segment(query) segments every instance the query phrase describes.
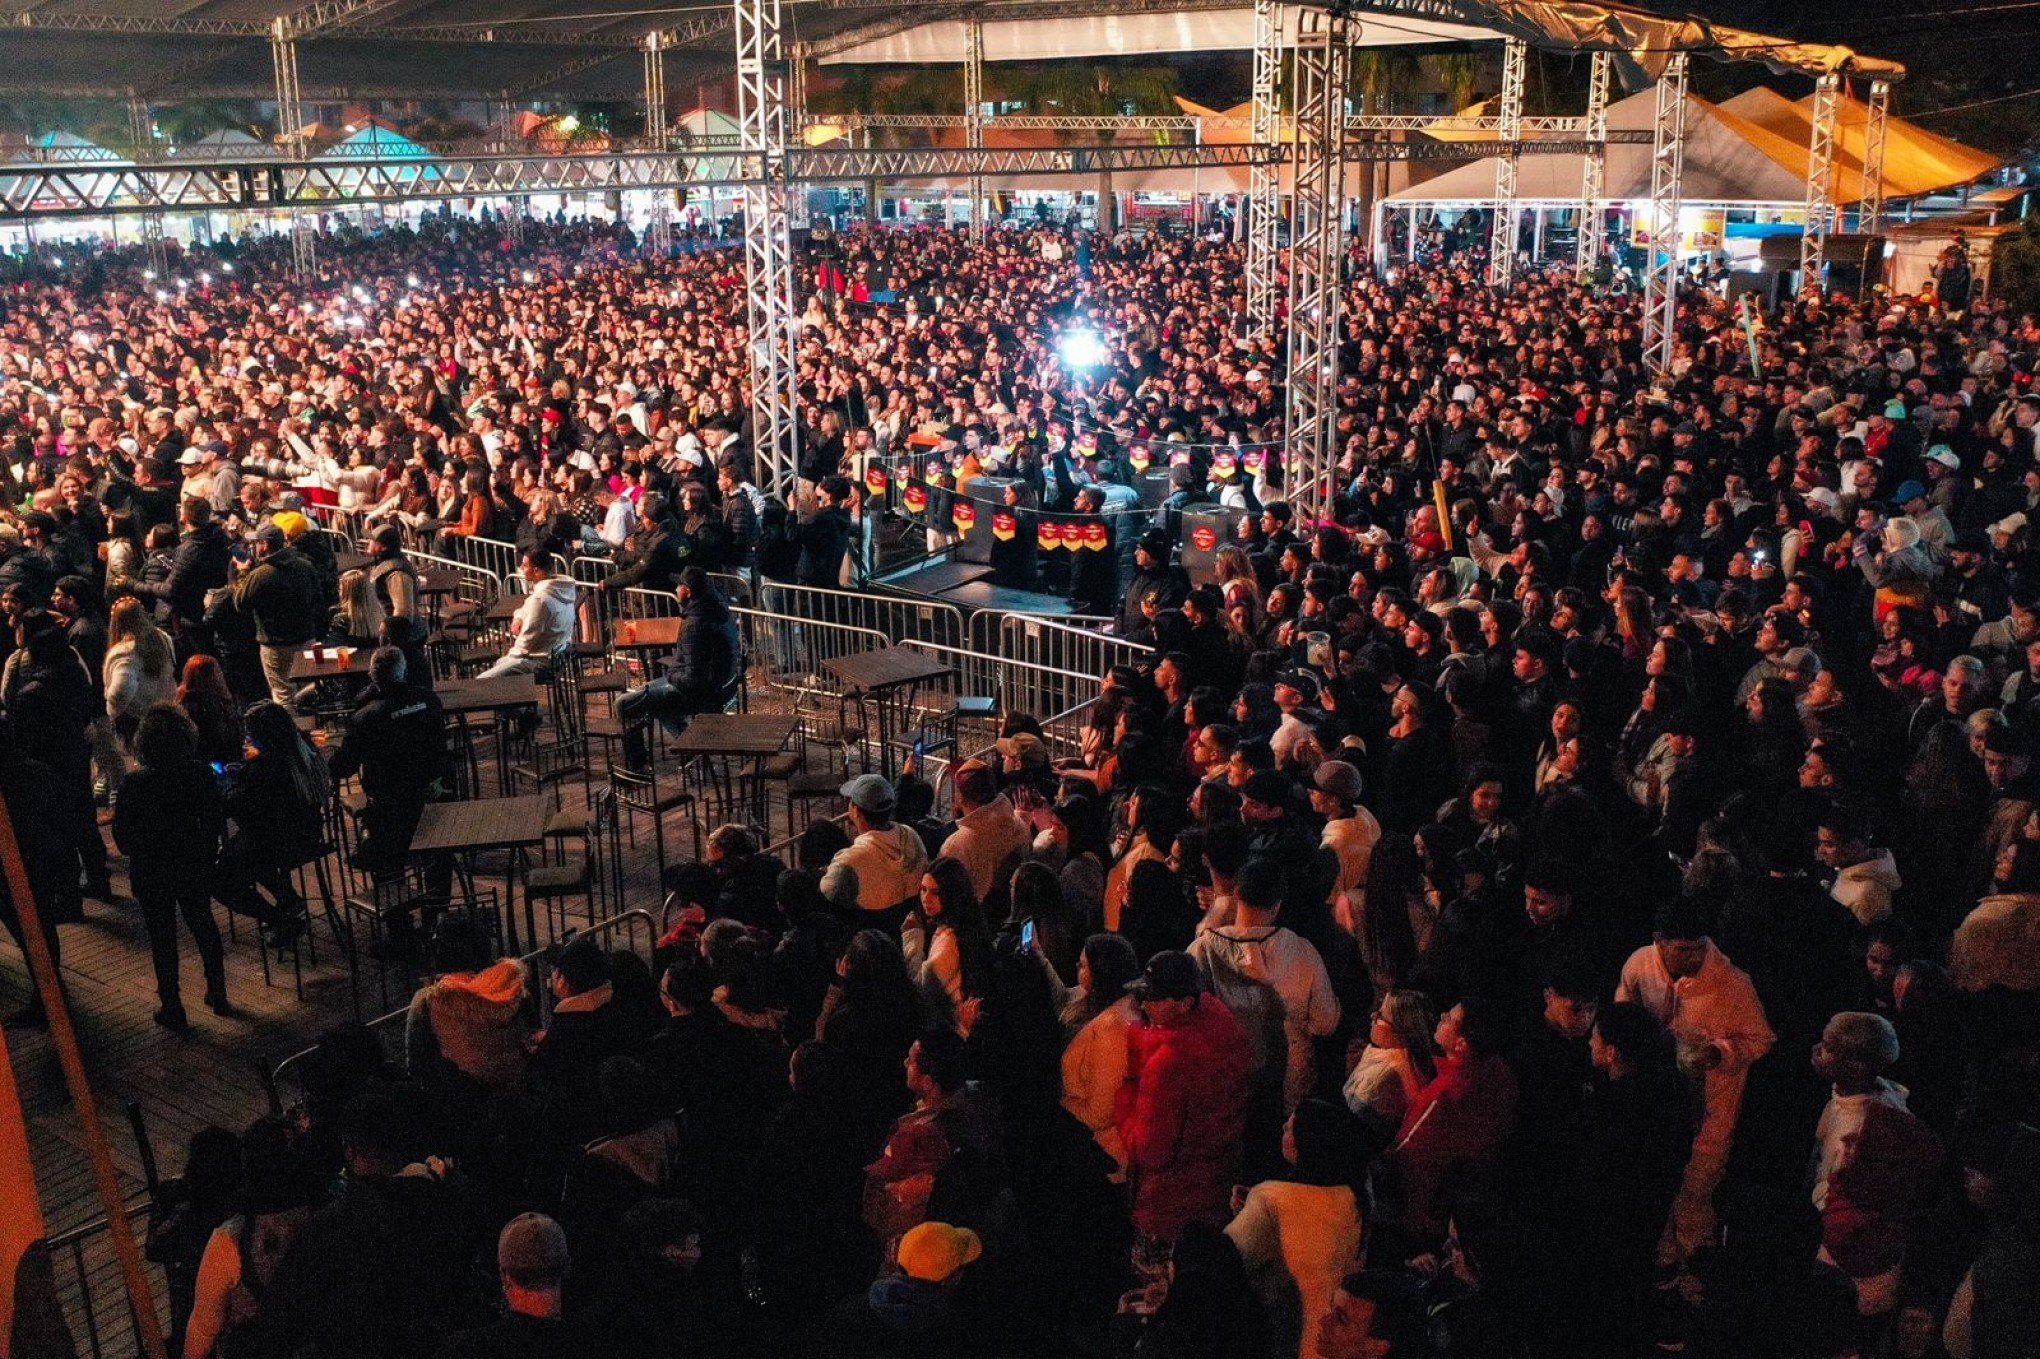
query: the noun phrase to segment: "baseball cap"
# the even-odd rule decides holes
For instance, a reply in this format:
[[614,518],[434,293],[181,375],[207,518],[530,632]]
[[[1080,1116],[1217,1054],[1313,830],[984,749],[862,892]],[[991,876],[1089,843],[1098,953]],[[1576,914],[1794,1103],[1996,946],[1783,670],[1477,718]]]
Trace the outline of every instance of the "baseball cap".
[[1320,763],[1314,775],[1314,781],[1317,788],[1344,802],[1356,802],[1363,792],[1363,779],[1359,770],[1352,764],[1338,760],[1331,760]]
[[1185,951],[1165,950],[1155,954],[1147,963],[1141,976],[1126,986],[1128,993],[1142,1000],[1190,999],[1199,995],[1204,991],[1202,974],[1195,960]]
[[1960,470],[1960,458],[1946,445],[1935,445],[1929,449],[1925,456],[1929,460],[1938,463],[1951,470]]
[[180,455],[177,460],[177,465],[186,467],[199,465],[206,460],[206,454],[200,449],[193,447],[187,447]]
[[258,545],[270,550],[280,549],[286,545],[287,540],[283,530],[273,522],[264,525],[253,534],[253,541]]
[[941,1283],[981,1256],[983,1243],[974,1231],[939,1222],[924,1222],[912,1228],[901,1238],[897,1250],[897,1259],[902,1270],[908,1277],[926,1282]]
[[1894,499],[1897,504],[1903,505],[1917,498],[1924,498],[1926,494],[1924,486],[1918,480],[1909,480],[1898,486]]
[[286,512],[275,515],[272,522],[289,540],[296,540],[310,530],[311,526],[310,520],[299,512]]
[[1306,702],[1316,702],[1320,693],[1320,685],[1316,676],[1306,671],[1291,670],[1282,672],[1277,678],[1276,685],[1289,687],[1301,695]]
[[852,805],[866,812],[889,814],[895,806],[896,796],[892,785],[882,776],[867,773],[859,776],[842,785],[839,791]]
[[497,1251],[499,1270],[519,1286],[532,1288],[558,1284],[566,1277],[570,1263],[567,1239],[562,1227],[553,1218],[534,1212],[526,1212],[510,1220],[500,1232]]
[[1291,783],[1287,777],[1272,770],[1261,770],[1250,776],[1241,789],[1242,798],[1273,807],[1286,807],[1291,799]]
[[1031,733],[1024,732],[999,739],[995,745],[1003,756],[1016,760],[1024,768],[1043,767],[1049,762],[1049,752],[1041,738]]
[[1893,420],[1902,420],[1908,417],[1908,410],[1905,403],[1901,400],[1894,399],[1886,403],[1882,412],[1886,418]]
[[1787,650],[1781,659],[1780,664],[1781,669],[1793,671],[1809,678],[1818,675],[1822,672],[1822,662],[1818,656],[1810,647],[1796,646]]

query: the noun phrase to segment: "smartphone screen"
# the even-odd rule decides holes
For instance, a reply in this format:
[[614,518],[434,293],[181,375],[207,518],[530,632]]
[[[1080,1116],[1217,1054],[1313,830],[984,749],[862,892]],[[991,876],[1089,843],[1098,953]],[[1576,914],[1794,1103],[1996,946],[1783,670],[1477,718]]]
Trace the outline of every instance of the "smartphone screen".
[[1032,950],[1035,944],[1036,930],[1035,924],[1031,919],[1023,923],[1020,933],[1020,941],[1024,949]]

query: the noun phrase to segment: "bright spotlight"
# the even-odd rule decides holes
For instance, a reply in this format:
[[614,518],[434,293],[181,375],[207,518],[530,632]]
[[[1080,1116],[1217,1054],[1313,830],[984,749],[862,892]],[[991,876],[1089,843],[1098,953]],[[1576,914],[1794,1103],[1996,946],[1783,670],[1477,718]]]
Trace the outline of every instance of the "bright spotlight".
[[170,299],[170,294],[167,290],[158,289],[155,293],[156,300],[160,302],[166,302]]
[[1058,354],[1064,366],[1071,369],[1086,369],[1098,366],[1104,362],[1107,356],[1106,346],[1095,330],[1084,328],[1066,332],[1057,343]]
[[413,288],[420,286],[420,281],[417,275],[415,273],[407,275],[407,285]]
[[221,271],[230,275],[234,270],[234,265],[230,262],[226,262],[221,265]]

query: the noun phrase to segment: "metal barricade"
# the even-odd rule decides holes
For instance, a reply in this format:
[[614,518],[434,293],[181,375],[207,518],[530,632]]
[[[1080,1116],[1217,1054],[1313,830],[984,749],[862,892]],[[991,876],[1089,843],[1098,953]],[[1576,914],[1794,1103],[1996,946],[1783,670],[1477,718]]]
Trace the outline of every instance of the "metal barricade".
[[484,567],[452,558],[435,556],[422,553],[408,553],[410,560],[421,570],[441,570],[457,573],[459,580],[456,597],[464,601],[485,607],[501,593],[503,576]]
[[996,654],[1002,664],[1016,667],[1023,676],[1041,676],[1027,691],[1028,702],[1016,710],[1056,714],[1090,701],[1105,673],[1116,664],[1138,665],[1150,658],[1149,647],[1085,628],[1040,618],[1007,615],[1000,618]]
[[516,544],[480,537],[455,537],[448,540],[451,553],[464,564],[478,567],[497,579],[518,573],[520,550]]
[[[72,1229],[49,1237],[46,1244],[54,1273],[55,1292],[67,1327],[82,1359],[123,1359],[142,1352],[138,1322],[112,1240],[109,1218],[103,1215]],[[145,1234],[151,1200],[145,1198],[128,1203],[124,1209],[138,1237]],[[168,1287],[161,1266],[145,1261],[144,1268],[152,1273],[151,1289],[161,1312],[168,1299]],[[158,1315],[167,1335],[171,1318]]]
[[762,581],[757,604],[762,611],[788,617],[872,630],[896,641],[919,639],[955,648],[965,645],[964,612],[954,604],[928,599],[852,592]]

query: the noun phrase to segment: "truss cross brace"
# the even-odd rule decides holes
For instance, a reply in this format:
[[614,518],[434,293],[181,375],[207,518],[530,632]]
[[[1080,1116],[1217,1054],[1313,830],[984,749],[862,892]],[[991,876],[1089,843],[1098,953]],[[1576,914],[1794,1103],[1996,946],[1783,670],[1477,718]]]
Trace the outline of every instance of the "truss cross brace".
[[1800,253],[1801,288],[1821,288],[1827,241],[1836,223],[1835,166],[1841,76],[1830,73],[1817,79],[1811,121],[1805,214],[1806,220]]
[[1612,53],[1596,52],[1592,59],[1585,131],[1588,140],[1601,144],[1584,158],[1583,181],[1575,264],[1578,275],[1590,276],[1598,270],[1605,243],[1605,187],[1607,112],[1612,85]]
[[1345,196],[1345,119],[1353,21],[1344,12],[1301,11],[1294,49],[1297,122],[1294,144],[1286,416],[1290,497],[1308,515],[1322,514],[1329,508],[1338,449],[1336,434],[1339,347],[1341,337],[1340,292]]
[[759,484],[775,493],[790,496],[798,466],[797,378],[795,351],[794,279],[788,206],[786,72],[782,41],[781,0],[733,0],[742,163],[747,189],[744,213],[745,267],[753,437]]
[[[1247,221],[1246,314],[1250,335],[1266,340],[1274,333],[1278,305],[1280,188],[1280,166],[1273,160],[1257,161],[1250,170]],[[1251,140],[1257,148],[1274,148],[1280,145],[1279,89],[1282,57],[1279,11],[1274,0],[1255,0]]]
[[1512,280],[1517,248],[1518,207],[1517,200],[1519,154],[1514,145],[1521,140],[1528,59],[1528,44],[1512,38],[1505,43],[1503,81],[1498,103],[1497,139],[1509,145],[1497,159],[1496,190],[1489,241],[1489,284],[1505,290]]
[[1648,214],[1650,236],[1645,274],[1643,331],[1646,365],[1657,374],[1668,373],[1672,358],[1680,270],[1679,255],[1686,100],[1689,59],[1684,52],[1672,54],[1656,85],[1651,192]]

